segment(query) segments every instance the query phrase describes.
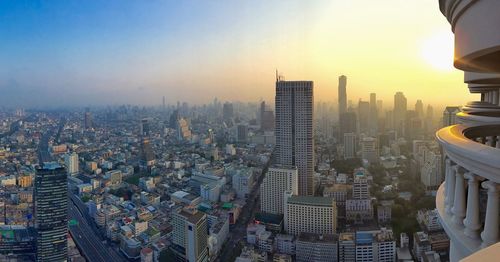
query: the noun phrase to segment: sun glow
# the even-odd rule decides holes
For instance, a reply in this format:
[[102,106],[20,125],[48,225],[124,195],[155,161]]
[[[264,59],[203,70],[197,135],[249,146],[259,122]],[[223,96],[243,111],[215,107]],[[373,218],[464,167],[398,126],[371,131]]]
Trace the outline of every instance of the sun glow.
[[423,41],[421,51],[422,58],[429,64],[434,68],[439,70],[446,71],[451,71],[453,68],[454,47],[453,36],[452,32],[445,31],[441,31],[443,32],[438,32],[432,35],[428,38]]

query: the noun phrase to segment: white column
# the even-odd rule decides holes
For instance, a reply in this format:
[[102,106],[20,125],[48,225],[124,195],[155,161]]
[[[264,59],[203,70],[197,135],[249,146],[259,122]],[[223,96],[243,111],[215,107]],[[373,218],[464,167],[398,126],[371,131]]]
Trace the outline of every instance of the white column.
[[484,229],[482,233],[481,232],[482,243],[481,247],[483,248],[492,245],[498,241],[499,227],[498,229],[499,203],[499,186],[495,182],[491,181],[486,181],[482,183],[482,187],[488,190],[488,195],[486,212]]
[[459,167],[458,167],[455,174],[455,185],[454,204],[452,210],[453,216],[452,220],[455,224],[459,226],[463,226],[463,220],[465,216],[465,183],[463,173],[463,168]]
[[447,157],[445,161],[445,189],[444,194],[445,192],[445,206],[446,208],[449,204],[449,200],[450,184],[451,168],[451,160]]
[[455,187],[455,174],[457,171],[458,165],[453,165],[455,166],[450,166],[449,179],[450,180],[445,183],[450,184],[447,186],[447,190],[448,189],[446,193],[448,201],[448,205],[446,207],[446,213],[449,213],[447,214],[452,215],[452,209],[454,201]]
[[479,237],[479,230],[481,226],[479,219],[479,181],[478,176],[477,176],[470,172],[466,172],[465,176],[468,180],[467,208],[466,213],[466,217],[463,222],[465,226],[464,234],[474,239]]

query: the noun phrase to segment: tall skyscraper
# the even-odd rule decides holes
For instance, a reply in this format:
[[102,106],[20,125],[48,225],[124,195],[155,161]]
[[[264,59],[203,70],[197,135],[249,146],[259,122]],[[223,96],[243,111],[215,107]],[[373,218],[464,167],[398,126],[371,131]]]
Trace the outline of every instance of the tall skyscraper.
[[297,166],[298,170],[299,184],[299,195],[314,195],[313,177],[314,167],[314,144],[313,137],[314,133],[313,126],[313,81],[284,81],[277,78],[276,87],[275,105],[276,109],[276,128],[275,132],[276,138],[276,158],[277,164],[292,166]]
[[230,121],[234,116],[234,108],[232,103],[228,102],[227,102],[223,104],[223,119],[226,121]]
[[358,129],[357,128],[357,120],[356,113],[354,112],[346,112],[340,115],[339,124],[339,136],[338,136],[341,142],[343,141],[344,135],[344,134],[349,133],[357,133]]
[[415,110],[417,114],[417,117],[422,118],[424,118],[424,113],[423,104],[422,100],[418,99],[415,105]]
[[261,211],[272,214],[284,214],[283,206],[284,204],[284,193],[289,190],[294,195],[298,195],[298,171],[296,167],[290,166],[274,165],[268,169],[260,188],[261,196]]
[[369,129],[370,115],[370,103],[365,101],[360,100],[358,104],[358,114],[359,128],[359,132],[362,133],[368,133]]
[[44,163],[44,164],[36,170],[34,193],[34,202],[35,224],[37,232],[36,249],[36,257],[37,261],[67,261],[67,234],[68,212],[67,183],[67,178],[66,169],[54,162]]
[[74,175],[78,173],[79,171],[79,165],[78,154],[75,152],[71,153],[73,154],[66,154],[64,158],[65,159],[65,163],[67,170],[68,175]]
[[347,78],[345,75],[341,75],[339,78],[338,91],[338,98],[339,112],[339,116],[347,111],[347,95],[346,90]]
[[403,133],[405,119],[406,115],[407,107],[407,100],[403,93],[401,92],[397,92],[394,96],[394,102],[393,119],[394,123],[393,125],[394,129],[398,132],[398,136],[401,136]]
[[375,93],[371,93],[370,96],[370,108],[369,127],[369,134],[374,135],[376,135],[378,132],[378,112],[377,105],[376,94]]
[[356,133],[344,133],[343,137],[344,149],[344,158],[347,159],[351,159],[356,157],[357,147],[356,136],[357,138]]
[[172,221],[173,228],[172,237],[173,244],[172,248],[174,252],[180,260],[194,262],[203,262],[208,261],[208,228],[207,215],[195,209],[184,208],[173,212]]

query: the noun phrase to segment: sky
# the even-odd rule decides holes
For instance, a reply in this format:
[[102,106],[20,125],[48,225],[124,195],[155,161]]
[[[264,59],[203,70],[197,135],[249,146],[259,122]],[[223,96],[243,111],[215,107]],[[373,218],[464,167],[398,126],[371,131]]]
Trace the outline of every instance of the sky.
[[48,1],[0,0],[0,103],[5,106],[81,106],[130,104],[159,105],[164,95],[168,103],[186,101],[192,104],[208,103],[214,99],[233,101],[273,101],[276,68],[286,80],[314,80],[316,101],[337,101],[338,76],[343,74],[348,76],[348,98],[356,103],[360,99],[369,100],[369,93],[375,92],[386,106],[392,106],[394,92],[404,91],[410,107],[420,98],[425,104],[460,105],[474,98],[463,83],[463,72],[452,68],[453,38],[449,24],[439,10],[437,0],[314,0],[253,0],[145,1],[109,0],[93,1],[54,0]]

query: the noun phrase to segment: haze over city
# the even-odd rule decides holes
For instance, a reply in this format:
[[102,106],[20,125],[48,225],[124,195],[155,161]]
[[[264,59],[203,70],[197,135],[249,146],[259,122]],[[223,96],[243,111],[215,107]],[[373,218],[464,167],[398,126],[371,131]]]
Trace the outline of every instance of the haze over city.
[[273,100],[276,68],[287,79],[305,79],[315,81],[315,101],[336,101],[337,77],[342,74],[349,76],[349,100],[368,99],[368,93],[376,92],[381,99],[389,101],[396,91],[404,91],[412,105],[418,97],[433,105],[459,105],[475,98],[463,88],[463,73],[452,67],[453,37],[448,23],[436,10],[437,0],[382,1],[359,0],[352,1],[239,1],[1,1],[0,6],[0,102],[5,106],[18,106],[43,107],[134,104],[147,105],[159,105],[162,96],[166,96],[167,102],[186,101],[193,104],[209,103],[215,96],[221,100],[240,101]]

